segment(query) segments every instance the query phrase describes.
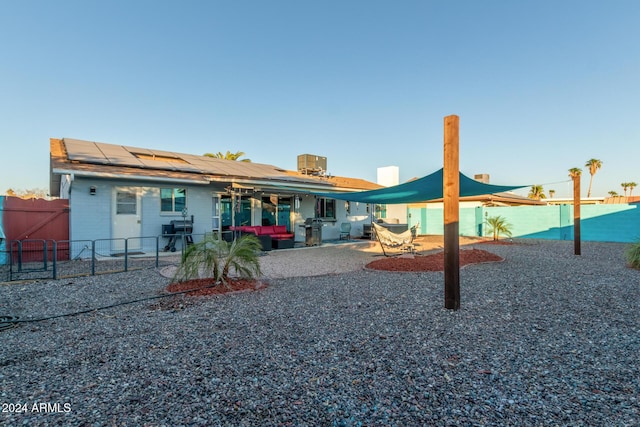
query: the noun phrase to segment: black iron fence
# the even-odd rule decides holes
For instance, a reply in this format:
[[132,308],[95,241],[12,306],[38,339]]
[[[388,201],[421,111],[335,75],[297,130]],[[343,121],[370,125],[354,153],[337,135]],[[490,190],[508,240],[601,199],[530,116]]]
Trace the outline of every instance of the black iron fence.
[[203,239],[205,235],[185,234],[174,234],[157,236],[110,239],[55,241],[57,240],[24,240],[7,242],[6,249],[0,252],[0,281],[50,279],[120,272],[146,268],[157,268],[168,265],[174,264],[188,245]]

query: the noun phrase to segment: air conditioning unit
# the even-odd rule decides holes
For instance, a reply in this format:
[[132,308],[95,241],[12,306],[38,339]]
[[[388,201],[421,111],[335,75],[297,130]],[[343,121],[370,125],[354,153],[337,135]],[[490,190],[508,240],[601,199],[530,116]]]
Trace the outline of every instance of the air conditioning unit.
[[475,180],[486,184],[489,184],[490,178],[489,174],[475,174],[474,177]]
[[303,154],[297,156],[298,171],[304,174],[313,175],[325,175],[327,168],[327,159],[328,158],[311,154]]

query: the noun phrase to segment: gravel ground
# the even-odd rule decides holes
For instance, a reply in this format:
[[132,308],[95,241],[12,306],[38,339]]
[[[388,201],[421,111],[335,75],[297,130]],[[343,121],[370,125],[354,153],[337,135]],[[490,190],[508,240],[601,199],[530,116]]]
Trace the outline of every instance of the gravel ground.
[[[529,241],[515,245],[477,246],[506,258],[504,262],[466,266],[460,273],[462,307],[457,312],[443,309],[443,272],[397,273],[362,270],[364,263],[379,256],[366,245],[273,252],[261,258],[269,286],[261,291],[205,298],[174,297],[143,301],[79,315],[28,323],[0,332],[0,425],[173,426],[225,425],[234,426],[396,426],[419,425],[456,426],[640,426],[640,271],[624,267],[624,245],[583,242],[581,256],[573,256],[573,242]],[[29,319],[94,308],[159,294],[169,280],[153,268],[140,271],[62,280],[0,285],[0,315]]]

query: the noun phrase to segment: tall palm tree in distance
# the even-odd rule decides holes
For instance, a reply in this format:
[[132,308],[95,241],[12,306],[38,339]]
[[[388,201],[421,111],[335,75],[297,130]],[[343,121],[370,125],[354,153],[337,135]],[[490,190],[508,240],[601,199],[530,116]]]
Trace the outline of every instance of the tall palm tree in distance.
[[226,153],[219,152],[214,154],[215,153],[205,153],[202,155],[209,157],[217,158],[227,160],[247,162],[251,162],[251,160],[249,159],[241,159],[239,158],[245,155],[245,153],[241,151],[237,151],[236,153],[232,153],[228,150],[227,149]]
[[601,160],[592,158],[585,163],[585,167],[589,168],[589,171],[591,176],[588,189],[587,196],[587,197],[591,197],[591,193],[593,178],[596,173],[602,166],[602,162]]
[[569,169],[569,176],[572,180],[578,177],[579,176],[581,176],[582,170],[582,169],[573,167],[575,168],[573,168]]
[[627,183],[628,186],[630,191],[629,194],[630,198],[632,195],[633,190],[637,185],[637,183],[633,182],[631,182]]
[[622,188],[623,188],[625,198],[627,195],[627,191],[629,187],[629,183],[625,182],[623,182],[624,183],[621,183]]
[[546,199],[546,195],[544,193],[543,186],[541,185],[532,185],[529,194],[528,193],[528,198],[536,200]]
[[574,167],[568,170],[569,172],[569,176],[575,184],[575,180],[579,177],[580,177],[582,173],[582,169]]

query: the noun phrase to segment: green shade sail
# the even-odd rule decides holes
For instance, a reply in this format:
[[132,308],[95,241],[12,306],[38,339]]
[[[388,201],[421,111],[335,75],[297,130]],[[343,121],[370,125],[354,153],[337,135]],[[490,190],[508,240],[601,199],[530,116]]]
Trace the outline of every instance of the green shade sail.
[[[375,190],[347,192],[313,192],[315,196],[358,202],[374,204],[399,204],[423,202],[443,198],[443,168],[427,176],[408,182],[394,186]],[[506,186],[485,184],[470,178],[460,172],[460,197],[494,194],[530,186],[531,185],[514,185]]]

